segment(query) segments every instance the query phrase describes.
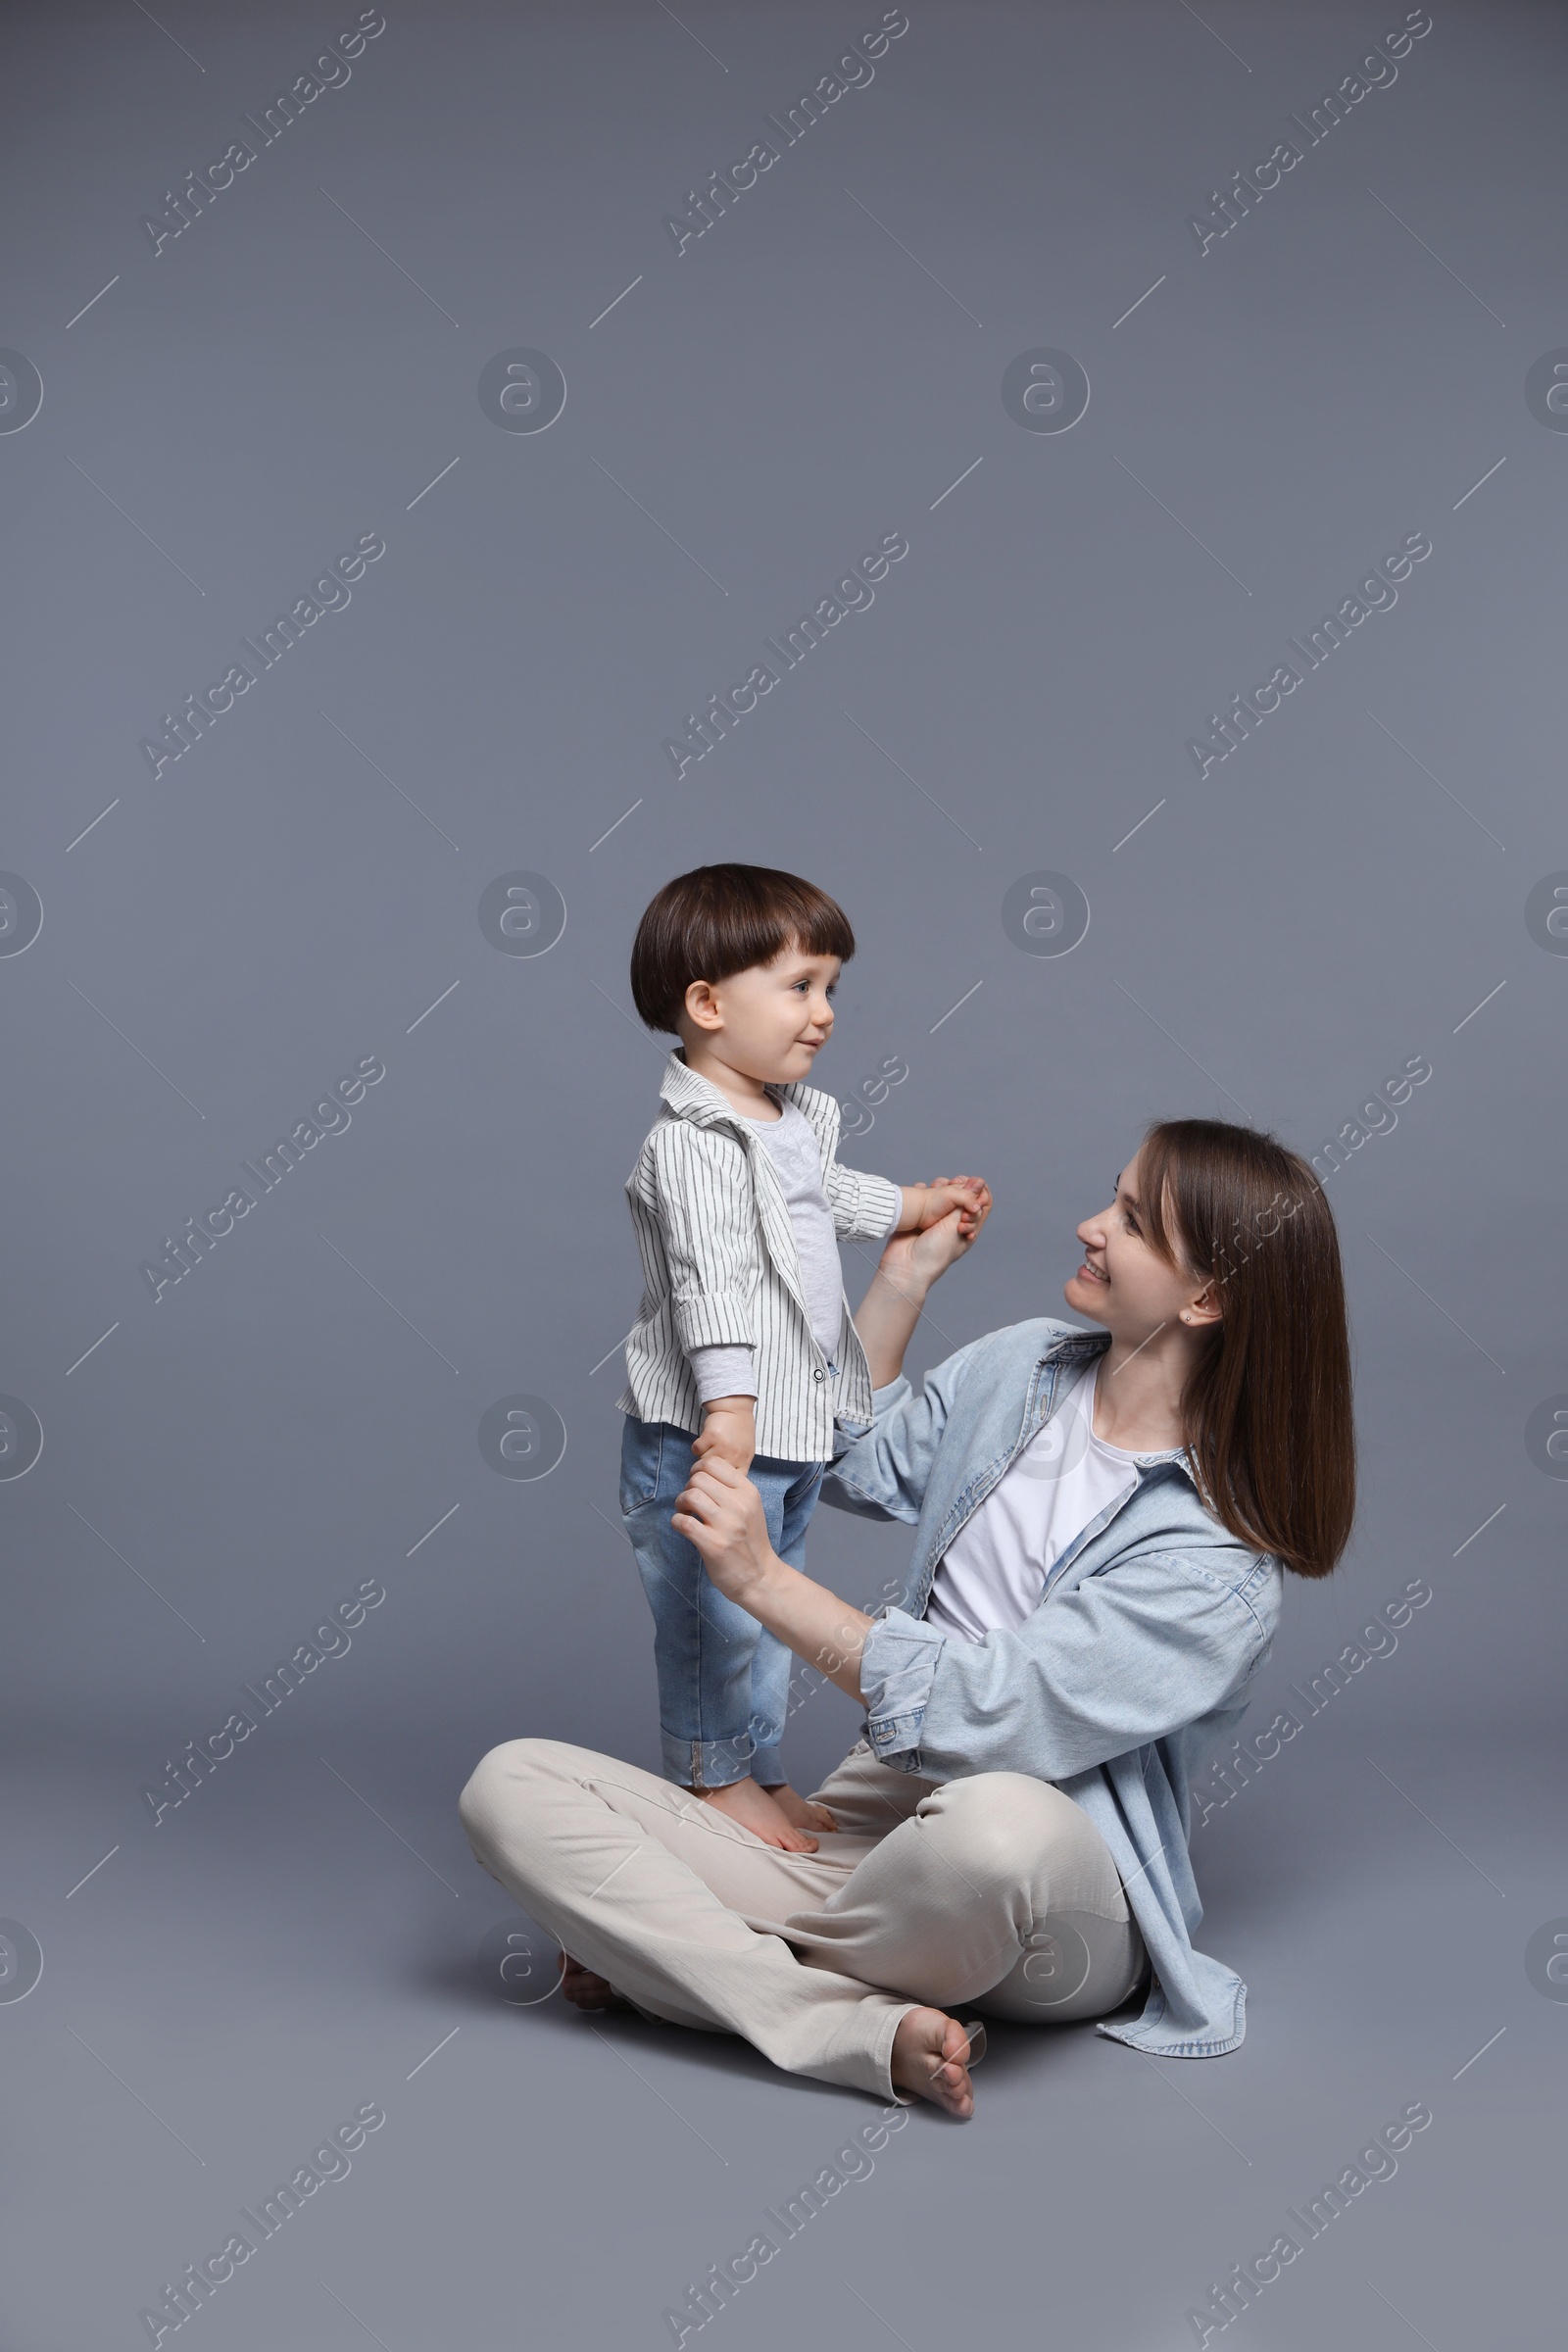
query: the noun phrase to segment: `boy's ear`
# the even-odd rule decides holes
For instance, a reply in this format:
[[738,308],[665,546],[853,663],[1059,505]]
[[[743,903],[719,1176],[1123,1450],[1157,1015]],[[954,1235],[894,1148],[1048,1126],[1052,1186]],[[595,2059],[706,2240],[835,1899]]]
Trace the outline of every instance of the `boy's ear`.
[[688,1017],[700,1028],[711,1032],[722,1027],[722,1018],[711,984],[705,980],[698,980],[689,985],[685,994],[684,1008]]

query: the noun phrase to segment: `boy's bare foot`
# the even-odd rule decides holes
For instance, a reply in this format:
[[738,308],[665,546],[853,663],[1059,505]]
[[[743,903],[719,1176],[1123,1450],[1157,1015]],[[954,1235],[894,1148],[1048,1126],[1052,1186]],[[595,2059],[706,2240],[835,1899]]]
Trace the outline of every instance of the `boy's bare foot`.
[[984,2026],[975,2020],[967,2027],[934,2007],[920,2007],[905,2013],[896,2032],[891,2060],[891,2078],[896,2087],[932,2101],[959,2120],[969,2120],[975,2103],[969,2070],[984,2053]]
[[791,1852],[816,1851],[816,1840],[803,1829],[796,1827],[770,1794],[750,1777],[716,1789],[696,1789],[692,1792],[733,1819],[772,1846]]
[[819,1803],[803,1798],[786,1783],[763,1785],[766,1793],[785,1815],[786,1819],[798,1829],[834,1832],[838,1829],[837,1821],[827,1807]]
[[565,1999],[582,2010],[630,2009],[631,2004],[603,1979],[566,1954],[563,1954],[564,1966],[561,1988]]

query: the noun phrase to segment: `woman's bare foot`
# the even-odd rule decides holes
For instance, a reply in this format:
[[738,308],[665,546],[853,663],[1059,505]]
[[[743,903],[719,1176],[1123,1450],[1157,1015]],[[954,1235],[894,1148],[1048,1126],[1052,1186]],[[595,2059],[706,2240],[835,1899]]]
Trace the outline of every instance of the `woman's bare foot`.
[[582,2010],[629,2009],[632,2005],[603,1979],[566,1954],[562,1955],[564,1964],[561,1989],[565,1999]]
[[891,2060],[891,2078],[896,2087],[932,2101],[959,2120],[969,2120],[975,2103],[968,2070],[984,2053],[984,2029],[975,2020],[968,2029],[937,2008],[920,2007],[905,2013],[896,2032]]
[[816,1840],[794,1823],[769,1793],[750,1777],[716,1789],[696,1789],[692,1792],[741,1824],[770,1845],[792,1853],[816,1851]]
[[804,1799],[786,1783],[763,1785],[766,1793],[785,1815],[786,1819],[798,1829],[834,1832],[838,1829],[837,1821],[827,1807],[811,1800]]

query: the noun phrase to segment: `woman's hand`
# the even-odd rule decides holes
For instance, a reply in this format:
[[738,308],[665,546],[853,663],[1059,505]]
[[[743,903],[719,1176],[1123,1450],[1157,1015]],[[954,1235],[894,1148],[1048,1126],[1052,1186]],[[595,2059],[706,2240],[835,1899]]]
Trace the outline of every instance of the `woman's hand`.
[[873,1621],[780,1559],[770,1545],[760,1494],[749,1479],[716,1454],[709,1454],[677,1498],[670,1525],[697,1546],[713,1587],[754,1615],[786,1645],[858,1702],[862,1700],[858,1663]]
[[774,1572],[783,1568],[769,1542],[761,1496],[751,1480],[716,1451],[710,1451],[693,1471],[690,1482],[677,1498],[670,1526],[696,1545],[712,1584],[727,1597],[756,1614],[755,1602]]

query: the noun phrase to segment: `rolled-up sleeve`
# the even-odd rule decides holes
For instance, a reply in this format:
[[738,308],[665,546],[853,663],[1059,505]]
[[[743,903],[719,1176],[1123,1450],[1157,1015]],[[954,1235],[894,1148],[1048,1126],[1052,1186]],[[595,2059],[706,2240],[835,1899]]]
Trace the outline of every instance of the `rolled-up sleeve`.
[[921,1731],[939,1658],[948,1639],[932,1626],[893,1607],[873,1623],[860,1659],[860,1681],[870,1742],[878,1761],[897,1769],[918,1770]]
[[1180,1552],[1152,1551],[1114,1565],[1070,1591],[1048,1595],[1020,1629],[990,1631],[979,1642],[951,1638],[891,1610],[868,1639],[861,1679],[876,1752],[882,1761],[940,1780],[993,1771],[1022,1771],[1059,1782],[1167,1736],[1233,1699],[1267,1654],[1271,1634],[1236,1588]]
[[755,1348],[736,1346],[704,1346],[690,1349],[689,1359],[701,1405],[717,1398],[743,1396],[755,1398],[759,1396]]
[[756,1341],[754,1298],[760,1265],[755,1202],[742,1146],[735,1139],[674,1119],[654,1137],[654,1161],[660,1225],[669,1271],[671,1309],[676,1337],[684,1352],[710,1346],[754,1346]]
[[885,1239],[896,1224],[903,1205],[903,1188],[881,1176],[848,1169],[834,1157],[829,1161],[823,1176],[823,1187],[832,1214],[837,1238],[850,1241],[872,1241]]

